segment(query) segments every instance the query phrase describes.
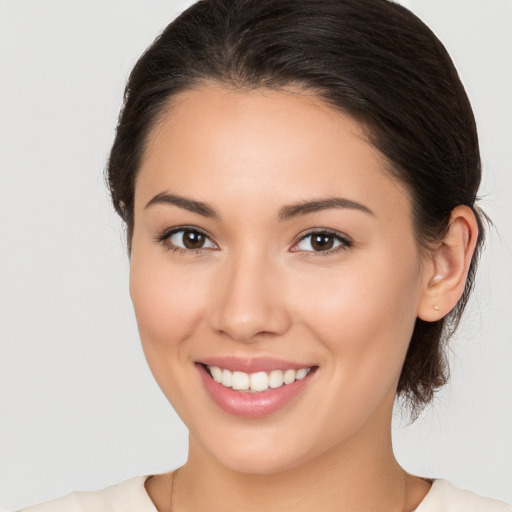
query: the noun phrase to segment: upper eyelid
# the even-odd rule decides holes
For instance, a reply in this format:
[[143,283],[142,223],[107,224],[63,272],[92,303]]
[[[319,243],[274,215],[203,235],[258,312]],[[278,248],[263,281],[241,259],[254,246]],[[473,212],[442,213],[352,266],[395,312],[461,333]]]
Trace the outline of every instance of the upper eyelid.
[[347,235],[336,230],[328,228],[313,228],[300,233],[296,238],[294,244],[300,241],[309,236],[316,234],[328,234],[350,243],[352,242],[351,238]]
[[[353,247],[354,243],[350,237],[336,230],[328,228],[313,228],[303,232],[297,236],[290,249],[290,252],[302,253],[308,257],[326,256],[335,254]],[[316,234],[327,234],[335,238],[340,242],[340,246],[322,251],[315,251],[303,250],[296,248],[300,242],[309,237]]]
[[[297,235],[292,243],[292,247],[296,245],[305,238],[317,234],[328,234],[343,241],[347,245],[353,243],[350,237],[336,230],[329,228],[311,228],[304,231]],[[159,234],[156,238],[160,241],[163,241],[167,239],[172,235],[181,231],[197,231],[205,236],[218,247],[219,245],[215,240],[215,238],[205,230],[197,226],[189,225],[185,225],[166,229]]]
[[[195,231],[203,235],[211,241],[215,245],[218,247],[218,244],[212,236],[205,230],[196,226],[187,225],[185,226],[178,226],[171,228],[165,229],[159,234],[155,237],[157,241],[164,242],[170,238],[174,234],[178,233],[182,231]],[[195,249],[196,250],[201,250],[205,248]],[[189,249],[190,251],[195,250],[193,249]]]
[[187,225],[185,226],[179,226],[171,228],[166,229],[162,231],[161,236],[165,236],[168,237],[169,235],[177,233],[181,231],[195,231],[200,233],[211,239],[213,238],[208,232],[203,229],[196,226]]

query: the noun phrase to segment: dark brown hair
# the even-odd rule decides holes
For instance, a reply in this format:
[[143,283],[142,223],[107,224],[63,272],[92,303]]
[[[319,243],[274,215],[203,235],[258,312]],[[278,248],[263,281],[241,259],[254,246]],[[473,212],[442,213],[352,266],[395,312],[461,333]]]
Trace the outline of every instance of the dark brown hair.
[[473,208],[480,228],[477,249],[474,255],[464,293],[457,306],[447,317],[436,322],[417,320],[399,382],[398,392],[417,412],[432,399],[435,391],[446,382],[448,375],[444,345],[458,323],[473,285],[477,258],[483,239],[482,221],[475,203],[481,176],[481,168],[477,132],[471,107],[454,65],[442,44],[427,26],[407,9],[387,0],[202,0],[190,7],[168,26],[139,59],[130,76],[108,165],[108,181],[115,209],[126,222],[129,249],[134,225],[134,186],[148,134],[175,94],[207,82],[219,82],[242,90],[266,87],[278,89],[291,85],[313,92],[320,98],[358,120],[366,130],[370,141],[387,159],[390,173],[405,185],[411,196],[416,236],[420,247],[427,248],[446,234],[452,210],[461,204]]

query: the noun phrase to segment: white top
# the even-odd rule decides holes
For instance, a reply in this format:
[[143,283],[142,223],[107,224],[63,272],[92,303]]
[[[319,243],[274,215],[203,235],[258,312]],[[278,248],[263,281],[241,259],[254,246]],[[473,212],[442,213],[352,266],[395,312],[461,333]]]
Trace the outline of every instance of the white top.
[[[148,476],[137,476],[129,479],[119,484],[110,486],[103,490],[95,491],[79,491],[46,503],[22,509],[18,512],[158,512],[145,489],[144,483]],[[469,491],[459,489],[446,480],[438,479],[433,482],[431,489],[415,512],[512,512],[512,507],[502,502],[478,496]]]

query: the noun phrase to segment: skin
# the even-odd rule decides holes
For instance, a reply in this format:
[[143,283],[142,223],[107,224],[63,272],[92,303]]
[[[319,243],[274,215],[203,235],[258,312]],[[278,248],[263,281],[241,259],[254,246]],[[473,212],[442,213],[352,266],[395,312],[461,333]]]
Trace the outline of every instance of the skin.
[[[132,243],[130,289],[145,355],[159,386],[190,430],[189,460],[180,470],[174,486],[174,509],[182,512],[203,510],[330,511],[414,510],[431,487],[427,481],[408,475],[395,460],[391,444],[391,415],[398,381],[416,317],[434,321],[451,311],[462,292],[477,233],[474,216],[465,206],[454,210],[447,238],[427,253],[418,249],[412,225],[410,197],[405,189],[385,171],[388,162],[367,140],[359,124],[310,95],[293,90],[240,92],[209,83],[174,96],[171,107],[151,133],[135,188],[135,224]],[[319,366],[305,389],[281,410],[262,418],[244,419],[223,412],[207,395],[194,362],[206,357],[227,355],[245,357],[269,356]],[[347,199],[367,208],[331,207],[279,220],[279,213],[285,206],[335,197]],[[162,232],[182,226],[199,228],[208,235],[204,249],[173,251],[173,243],[181,243],[180,234],[162,241]],[[168,509],[172,474],[155,476],[145,483],[148,493],[160,512]],[[148,203],[162,192],[206,203],[219,214],[214,219],[172,203]],[[311,230],[332,230],[348,241],[329,251],[314,251],[307,234]]]

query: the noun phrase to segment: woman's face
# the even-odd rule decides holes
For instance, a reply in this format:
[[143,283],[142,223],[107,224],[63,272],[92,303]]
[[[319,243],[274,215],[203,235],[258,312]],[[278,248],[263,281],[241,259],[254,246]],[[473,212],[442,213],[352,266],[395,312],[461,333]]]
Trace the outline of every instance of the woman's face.
[[424,288],[421,259],[413,232],[410,199],[400,184],[385,172],[385,159],[369,143],[357,123],[310,95],[266,90],[238,92],[210,84],[175,96],[172,107],[150,134],[149,145],[136,182],[135,217],[131,263],[131,291],[144,351],[158,384],[190,430],[191,449],[230,468],[245,472],[266,473],[287,469],[318,456],[359,448],[387,436],[396,388]]

